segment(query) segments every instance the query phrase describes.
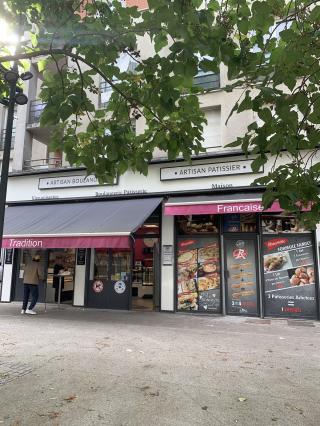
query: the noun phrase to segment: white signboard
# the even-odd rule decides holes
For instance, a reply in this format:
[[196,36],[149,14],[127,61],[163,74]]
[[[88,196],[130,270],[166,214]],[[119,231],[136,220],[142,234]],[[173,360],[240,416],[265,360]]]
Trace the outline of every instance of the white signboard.
[[173,245],[164,245],[162,246],[163,260],[163,265],[172,265],[173,261]]
[[[172,167],[162,168],[160,171],[160,177],[162,181],[167,180],[189,179],[220,176],[231,175],[245,174],[252,173],[251,164],[253,160],[240,160],[238,161],[222,162],[185,166]],[[261,169],[260,172],[264,172]]]
[[[82,175],[73,175],[71,176],[61,176],[45,178],[40,178],[39,181],[38,188],[42,190],[45,189],[65,188],[76,187],[97,186],[101,186],[98,181],[96,177],[92,175],[88,176]],[[117,183],[115,178],[113,184],[102,184],[105,185],[114,185]]]

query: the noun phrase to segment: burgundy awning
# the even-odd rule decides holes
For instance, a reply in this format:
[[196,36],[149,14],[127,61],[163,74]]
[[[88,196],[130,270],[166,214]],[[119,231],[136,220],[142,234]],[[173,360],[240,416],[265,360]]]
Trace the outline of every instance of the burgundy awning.
[[34,249],[57,248],[130,248],[130,235],[141,226],[161,202],[163,198],[147,198],[143,199],[114,200],[98,202],[92,202],[14,206],[6,207],[2,248],[19,248]]

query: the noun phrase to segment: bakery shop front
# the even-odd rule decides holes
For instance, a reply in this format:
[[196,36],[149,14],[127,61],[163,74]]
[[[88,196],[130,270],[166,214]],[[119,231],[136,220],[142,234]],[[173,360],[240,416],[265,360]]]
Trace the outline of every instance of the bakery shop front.
[[318,318],[318,301],[317,268],[314,233],[299,227],[295,218],[284,213],[277,202],[264,212],[261,201],[262,194],[242,193],[235,193],[230,195],[216,196],[175,197],[168,199],[165,205],[165,216],[174,216],[175,228],[175,307],[177,311],[255,316]]

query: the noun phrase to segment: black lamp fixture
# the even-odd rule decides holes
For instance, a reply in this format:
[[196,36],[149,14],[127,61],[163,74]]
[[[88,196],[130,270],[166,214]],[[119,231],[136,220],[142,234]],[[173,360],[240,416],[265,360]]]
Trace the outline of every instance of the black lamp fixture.
[[9,70],[4,73],[4,78],[9,84],[13,84],[17,82],[19,77],[19,74],[13,70]]
[[20,79],[24,81],[26,81],[32,78],[33,76],[33,75],[30,71],[26,71],[28,72],[25,72],[20,75]]
[[27,104],[28,100],[27,96],[23,93],[21,92],[16,94],[14,99],[16,104],[20,105],[24,105]]
[[15,62],[10,70],[6,70],[0,63],[0,71],[3,75],[4,79],[9,85],[9,98],[0,99],[0,103],[8,107],[7,116],[6,127],[1,169],[0,186],[0,249],[2,246],[3,230],[6,201],[7,187],[9,169],[10,159],[10,155],[12,136],[14,116],[15,104],[22,105],[27,105],[28,99],[21,88],[17,86],[18,80],[28,80],[33,77],[32,73],[28,71],[19,75],[17,62]]

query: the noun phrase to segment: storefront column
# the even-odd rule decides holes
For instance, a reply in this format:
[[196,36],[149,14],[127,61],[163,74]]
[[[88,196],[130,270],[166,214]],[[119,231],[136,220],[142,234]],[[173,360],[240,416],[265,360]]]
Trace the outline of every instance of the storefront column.
[[[13,273],[13,249],[10,249],[10,253],[8,253],[7,257],[5,253],[3,268],[3,275],[1,293],[1,302],[10,302],[11,300],[12,275]],[[6,251],[9,252],[9,250]]]
[[[174,283],[174,216],[165,216],[163,213],[162,218],[162,225],[161,242],[162,246],[161,273],[161,311],[174,311],[174,296],[175,292]],[[171,263],[169,262],[164,262],[164,251],[163,247],[165,246],[170,249],[170,245],[172,249],[172,260],[171,264],[163,264],[166,263]]]
[[317,269],[316,267],[318,279],[317,295],[318,311],[318,320],[320,320],[320,262],[320,223],[316,225],[315,240],[315,255],[316,265],[318,265]]
[[74,286],[74,295],[73,306],[84,306],[85,288],[86,276],[87,254],[87,250],[82,249],[78,249],[77,252],[75,269]]

